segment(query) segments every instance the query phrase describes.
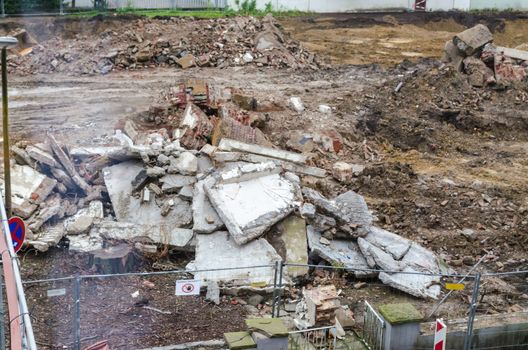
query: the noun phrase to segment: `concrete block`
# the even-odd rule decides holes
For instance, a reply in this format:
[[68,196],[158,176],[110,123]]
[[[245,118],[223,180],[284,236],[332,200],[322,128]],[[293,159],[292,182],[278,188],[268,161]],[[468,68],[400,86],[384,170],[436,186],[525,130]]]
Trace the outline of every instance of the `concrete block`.
[[201,280],[212,280],[220,282],[224,282],[239,286],[248,286],[252,284],[263,284],[269,286],[273,285],[273,267],[243,269],[248,266],[274,265],[276,261],[280,261],[281,257],[277,254],[274,248],[264,239],[258,239],[240,247],[226,232],[219,231],[208,235],[197,234],[196,239],[196,249],[194,266],[194,270],[205,270],[216,269],[220,267],[231,268],[242,268],[231,270],[198,272],[194,274],[194,277]]
[[182,152],[178,158],[171,162],[168,172],[172,174],[177,173],[185,175],[196,175],[198,168],[198,161],[196,156],[190,152]]
[[372,226],[370,232],[363,238],[373,245],[379,248],[392,255],[393,258],[397,260],[401,260],[409,250],[412,242],[400,236],[390,232],[377,227]]
[[489,29],[483,24],[479,24],[462,32],[458,34],[453,38],[453,42],[461,52],[465,53],[467,57],[468,56],[473,55],[477,50],[481,48],[488,43],[493,41],[493,36]]
[[87,208],[80,209],[74,216],[69,218],[64,221],[64,226],[67,233],[71,235],[78,234],[83,234],[88,232],[94,222],[94,221],[103,219],[104,215],[103,207],[103,203],[100,201],[92,201]]
[[44,151],[43,151],[36,147],[29,145],[31,146],[27,146],[26,151],[30,157],[40,163],[45,164],[52,167],[57,167],[59,166],[58,162],[54,159],[53,155]]

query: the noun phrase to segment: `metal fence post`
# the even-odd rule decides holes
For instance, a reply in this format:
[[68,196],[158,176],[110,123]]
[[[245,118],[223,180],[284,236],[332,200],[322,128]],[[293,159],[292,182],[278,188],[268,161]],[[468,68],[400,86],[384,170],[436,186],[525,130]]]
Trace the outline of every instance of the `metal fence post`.
[[2,17],[6,17],[5,10],[5,0],[1,0],[1,5]]
[[472,345],[473,326],[474,322],[477,305],[477,300],[479,295],[480,281],[481,276],[479,272],[475,276],[474,286],[472,296],[472,298],[469,311],[467,329],[464,344],[464,350],[470,350]]
[[274,269],[273,289],[272,304],[272,317],[276,316],[275,315],[275,311],[278,293],[277,285],[278,283],[277,282],[279,267],[279,261],[276,261]]
[[80,324],[80,299],[81,277],[77,275],[74,281],[73,291],[74,311],[73,321],[74,343],[74,349],[79,350],[81,349],[81,344],[80,337],[81,339]]
[[281,261],[279,267],[279,269],[278,290],[276,308],[275,306],[276,313],[275,317],[279,318],[280,314],[280,308],[282,296],[282,289],[283,273],[284,265],[285,265],[283,261]]
[[64,15],[63,2],[63,0],[59,0],[60,2],[60,15]]

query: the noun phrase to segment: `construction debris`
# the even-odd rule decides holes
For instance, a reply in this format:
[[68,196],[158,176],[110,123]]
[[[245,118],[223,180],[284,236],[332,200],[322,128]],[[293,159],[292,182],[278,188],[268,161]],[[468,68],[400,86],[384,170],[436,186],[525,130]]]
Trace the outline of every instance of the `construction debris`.
[[469,83],[475,87],[481,87],[498,84],[507,85],[512,82],[525,80],[528,75],[528,51],[525,51],[493,45],[493,36],[487,27],[482,24],[479,24],[474,27],[456,35],[453,40],[446,43],[443,60],[455,66],[457,70],[462,71],[468,75]]

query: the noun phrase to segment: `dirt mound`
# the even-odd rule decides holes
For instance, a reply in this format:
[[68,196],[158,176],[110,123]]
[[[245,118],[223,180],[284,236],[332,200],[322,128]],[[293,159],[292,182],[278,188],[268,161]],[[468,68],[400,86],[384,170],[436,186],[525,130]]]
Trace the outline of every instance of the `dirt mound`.
[[9,62],[12,72],[22,74],[61,72],[77,74],[105,74],[114,70],[129,70],[160,66],[170,66],[188,68],[193,66],[225,68],[231,66],[256,65],[261,67],[268,66],[279,68],[318,68],[320,64],[316,56],[307,51],[297,42],[290,39],[280,30],[273,17],[269,16],[262,19],[251,17],[238,17],[221,19],[201,20],[190,18],[167,18],[161,19],[135,18],[85,19],[30,22],[23,26],[12,23],[3,24],[3,31],[8,34],[23,27],[32,35],[39,40],[39,45],[33,47],[33,51],[25,56],[10,55]]

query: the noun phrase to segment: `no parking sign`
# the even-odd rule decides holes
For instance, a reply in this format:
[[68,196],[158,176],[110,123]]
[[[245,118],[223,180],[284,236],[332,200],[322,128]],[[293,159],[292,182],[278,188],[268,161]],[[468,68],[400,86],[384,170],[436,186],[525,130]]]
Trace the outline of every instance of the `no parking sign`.
[[176,288],[175,295],[178,296],[184,296],[199,295],[200,293],[200,280],[177,280],[176,283]]
[[20,250],[24,241],[25,235],[25,224],[21,218],[17,217],[11,217],[8,221],[9,228],[12,240],[15,253]]

